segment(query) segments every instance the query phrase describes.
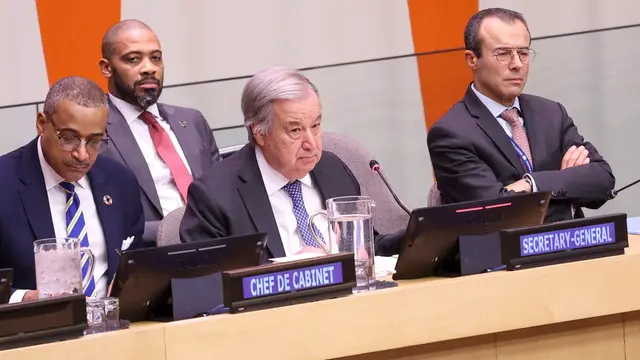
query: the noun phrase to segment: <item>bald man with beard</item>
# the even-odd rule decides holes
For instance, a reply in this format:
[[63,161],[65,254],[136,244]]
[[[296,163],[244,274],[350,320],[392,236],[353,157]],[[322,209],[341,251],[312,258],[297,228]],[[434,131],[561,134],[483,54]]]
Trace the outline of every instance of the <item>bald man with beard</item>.
[[159,223],[168,213],[185,205],[188,185],[213,164],[221,160],[217,146],[207,121],[199,110],[158,103],[163,87],[164,72],[163,55],[159,40],[150,27],[138,20],[124,20],[111,27],[104,36],[102,43],[102,58],[99,63],[101,72],[108,80],[109,100],[109,121],[107,129],[112,142],[104,153],[128,166],[134,173],[140,185],[145,218],[145,229],[143,240],[147,246],[155,244]]

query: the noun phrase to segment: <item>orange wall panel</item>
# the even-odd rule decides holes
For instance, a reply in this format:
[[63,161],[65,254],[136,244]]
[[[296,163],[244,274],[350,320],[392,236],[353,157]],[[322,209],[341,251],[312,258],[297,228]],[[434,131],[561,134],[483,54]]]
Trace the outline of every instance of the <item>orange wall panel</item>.
[[121,0],[102,0],[98,1],[86,0],[67,0],[63,1],[41,0],[36,0],[41,37],[49,84],[51,85],[61,78],[72,75],[85,77],[94,80],[106,90],[106,81],[99,72],[98,62],[101,57],[101,39],[108,28],[119,21],[121,16]]
[[[431,0],[408,0],[410,17],[415,53],[451,49],[464,46],[463,34],[466,23],[471,16],[478,11],[478,0],[457,0],[453,1]],[[465,90],[472,78],[471,71],[466,67],[462,50],[448,53],[421,56],[417,59],[426,125],[427,129],[434,123],[456,102],[462,98]]]

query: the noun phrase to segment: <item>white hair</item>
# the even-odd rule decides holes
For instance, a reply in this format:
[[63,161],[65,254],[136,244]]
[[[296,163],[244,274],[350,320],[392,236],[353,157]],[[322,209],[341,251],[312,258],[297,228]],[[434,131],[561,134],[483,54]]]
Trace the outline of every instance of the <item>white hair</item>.
[[250,142],[254,140],[254,132],[265,136],[270,130],[273,122],[272,115],[272,105],[275,100],[300,100],[305,99],[308,95],[309,90],[313,90],[318,96],[318,90],[308,79],[297,70],[283,66],[272,66],[257,73],[251,78],[245,86],[242,93],[241,106],[244,118],[244,125],[247,129]]

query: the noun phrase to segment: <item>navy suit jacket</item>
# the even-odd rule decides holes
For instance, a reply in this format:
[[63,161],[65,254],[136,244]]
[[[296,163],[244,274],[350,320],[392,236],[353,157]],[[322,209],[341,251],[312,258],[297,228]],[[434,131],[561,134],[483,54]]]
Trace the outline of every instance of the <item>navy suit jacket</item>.
[[[54,238],[55,234],[44,180],[39,159],[36,139],[14,151],[0,157],[0,268],[12,268],[14,272],[12,289],[36,289],[33,243],[36,239]],[[119,254],[115,251],[121,249],[123,241],[132,236],[136,236],[129,249],[137,247],[141,240],[144,228],[144,217],[138,185],[134,176],[126,167],[107,157],[99,155],[94,165],[88,173],[92,193],[103,230],[106,243],[108,262],[107,276],[110,282],[114,275],[119,261]],[[106,205],[103,199],[104,195],[111,195],[112,205]]]

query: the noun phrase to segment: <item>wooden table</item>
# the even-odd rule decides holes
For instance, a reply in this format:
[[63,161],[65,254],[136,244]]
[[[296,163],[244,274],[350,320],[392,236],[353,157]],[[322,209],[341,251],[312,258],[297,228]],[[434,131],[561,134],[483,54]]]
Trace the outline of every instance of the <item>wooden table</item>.
[[640,359],[640,257],[640,236],[630,236],[630,245],[625,255],[512,272],[499,272],[449,279],[434,278],[401,282],[399,287],[330,300],[234,315],[224,315],[163,324],[143,324],[124,331],[94,335],[74,340],[0,352],[0,360],[47,358],[86,359],[328,359],[337,358],[360,359],[523,359],[569,359],[590,360]]

